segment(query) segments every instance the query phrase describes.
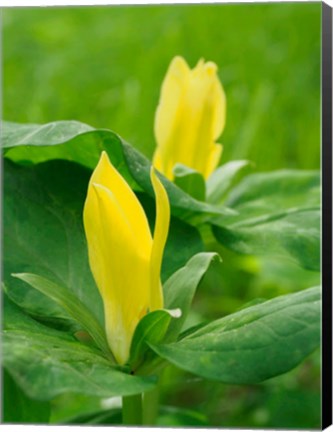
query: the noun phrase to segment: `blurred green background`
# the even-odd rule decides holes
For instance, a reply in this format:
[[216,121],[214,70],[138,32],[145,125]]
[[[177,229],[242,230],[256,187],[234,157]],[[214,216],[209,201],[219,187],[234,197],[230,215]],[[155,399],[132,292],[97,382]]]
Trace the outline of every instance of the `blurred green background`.
[[111,128],[150,157],[154,149],[153,123],[161,83],[169,63],[175,55],[183,55],[192,68],[201,57],[216,62],[227,97],[227,122],[225,131],[219,141],[224,144],[223,161],[239,158],[250,158],[261,171],[285,167],[306,168],[319,168],[320,118],[320,3],[290,4],[135,6],[6,9],[3,13],[4,118],[11,121],[42,123],[63,119],[76,119],[96,127]]
[[[192,68],[201,57],[216,62],[227,97],[227,121],[225,130],[219,141],[225,145],[221,163],[235,159],[251,159],[257,171],[288,168],[303,169],[318,169],[320,165],[320,39],[321,3],[278,3],[260,4],[83,7],[67,8],[19,8],[3,10],[3,115],[6,120],[18,122],[44,123],[56,120],[73,119],[85,122],[95,127],[112,129],[148,156],[152,155],[155,145],[153,132],[154,114],[158,102],[160,86],[169,63],[175,55],[183,55]],[[204,381],[170,367],[163,376],[161,400],[167,406],[160,420],[161,425],[206,425],[232,427],[269,427],[320,428],[320,360],[317,351],[302,365],[289,373],[256,386],[230,386]],[[205,319],[214,318],[234,311],[254,298],[268,298],[319,284],[320,275],[279,260],[241,257],[211,242],[208,249],[220,251],[224,261],[207,275],[199,290],[189,325]],[[100,406],[98,401],[68,396],[54,400],[53,421],[62,422]]]

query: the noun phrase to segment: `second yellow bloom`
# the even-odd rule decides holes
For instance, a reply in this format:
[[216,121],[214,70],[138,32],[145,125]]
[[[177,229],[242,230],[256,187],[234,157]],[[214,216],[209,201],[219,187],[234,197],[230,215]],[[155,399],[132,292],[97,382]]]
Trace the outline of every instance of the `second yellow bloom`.
[[176,163],[181,163],[199,172],[206,178],[214,171],[220,159],[223,147],[215,142],[222,132],[225,124],[226,103],[224,91],[217,75],[217,66],[212,62],[205,63],[202,59],[192,71],[182,57],[175,57],[170,65],[162,86],[159,105],[157,109],[155,120],[155,134],[157,142],[157,147],[153,160],[154,166],[170,179],[173,180],[173,168]]

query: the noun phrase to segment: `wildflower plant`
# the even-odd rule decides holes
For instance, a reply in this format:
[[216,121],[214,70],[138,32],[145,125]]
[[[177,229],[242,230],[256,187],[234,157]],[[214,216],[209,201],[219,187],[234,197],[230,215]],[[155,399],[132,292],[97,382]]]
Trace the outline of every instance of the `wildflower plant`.
[[[159,414],[157,390],[161,373],[170,364],[205,379],[234,384],[254,384],[285,373],[300,364],[320,344],[320,287],[313,287],[249,305],[212,321],[190,326],[187,321],[196,289],[214,264],[223,271],[223,257],[208,250],[208,238],[214,237],[225,248],[241,254],[279,256],[305,269],[319,270],[320,207],[319,172],[290,170],[245,175],[244,168],[250,164],[246,160],[228,162],[217,168],[223,147],[216,143],[224,127],[226,107],[225,95],[214,63],[200,61],[192,71],[181,57],[176,57],[171,63],[163,84],[155,121],[157,148],[152,163],[112,130],[94,128],[76,121],[59,121],[43,125],[3,122],[4,166],[4,218],[5,235],[3,361],[7,376],[29,398],[50,407],[50,401],[64,394],[71,393],[102,398],[122,397],[120,412],[110,413],[109,424],[156,424]],[[45,415],[39,422],[47,422],[49,415]]]

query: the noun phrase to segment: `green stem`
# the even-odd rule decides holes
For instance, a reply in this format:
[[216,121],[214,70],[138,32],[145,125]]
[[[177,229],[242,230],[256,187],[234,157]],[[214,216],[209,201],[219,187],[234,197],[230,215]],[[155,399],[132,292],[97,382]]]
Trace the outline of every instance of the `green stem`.
[[159,404],[159,386],[157,386],[152,390],[145,393],[144,392],[143,399],[143,424],[146,426],[153,426],[156,424],[156,420],[158,416]]
[[142,425],[142,396],[140,392],[139,394],[130,396],[124,396],[122,399],[122,415],[123,425],[135,425],[137,426]]

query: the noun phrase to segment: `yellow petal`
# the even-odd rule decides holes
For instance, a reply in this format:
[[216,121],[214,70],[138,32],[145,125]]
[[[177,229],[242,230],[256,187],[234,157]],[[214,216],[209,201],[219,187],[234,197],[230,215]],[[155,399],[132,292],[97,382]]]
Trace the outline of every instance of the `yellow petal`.
[[84,210],[84,224],[87,240],[90,266],[95,280],[102,297],[104,306],[106,332],[109,345],[117,361],[121,364],[125,363],[128,358],[131,340],[136,326],[149,307],[151,270],[150,265],[152,242],[150,231],[146,232],[147,220],[141,206],[133,192],[129,188],[126,182],[114,168],[104,153],[92,176],[88,188],[88,192]]
[[154,154],[154,161],[160,161],[159,165],[155,165],[160,171],[170,179],[173,179],[173,170],[174,160],[182,145],[173,132],[179,128],[179,121],[182,117],[187,88],[190,74],[190,70],[187,64],[183,58],[178,56],[173,59],[170,65],[162,85],[159,105],[158,105],[155,117],[155,135],[159,147],[158,149],[159,155]]
[[168,197],[163,185],[158,178],[153,167],[152,166],[150,175],[155,194],[156,204],[156,216],[153,241],[153,244],[151,256],[151,283],[150,306],[150,310],[154,310],[163,308],[163,293],[160,278],[161,267],[164,247],[167,239],[170,219],[170,206]]
[[217,66],[212,62],[205,63],[202,58],[193,70],[189,69],[185,61],[177,56],[172,62],[162,86],[160,102],[155,116],[155,134],[158,147],[153,160],[156,167],[171,180],[173,179],[173,168],[176,163],[181,163],[201,173],[206,177],[211,173],[210,168],[212,166],[211,147],[214,142],[223,131],[225,120],[226,104],[224,91],[217,75]]
[[213,101],[212,103],[214,107],[214,113],[212,121],[213,125],[213,139],[215,140],[221,135],[223,131],[225,126],[226,110],[226,99],[224,91],[220,81],[217,75],[217,66],[213,63],[214,67],[210,69],[211,65],[208,62],[206,66],[208,69],[208,73],[213,75],[212,81],[213,81],[211,90],[212,94]]
[[157,169],[162,172],[164,172],[163,166],[163,162],[160,149],[161,148],[157,147],[153,156],[153,166]]
[[186,90],[187,82],[189,78],[190,70],[187,64],[183,58],[177,55],[172,61],[169,67],[161,88],[160,100],[155,117],[155,133],[157,141],[158,141],[162,147],[166,141],[167,143],[170,132],[177,121],[177,115],[181,109],[182,99]]
[[111,163],[105,151],[103,151],[98,164],[94,171],[90,180],[90,184],[94,183],[102,185],[111,191],[126,215],[133,230],[137,234],[138,242],[142,248],[146,249],[151,247],[151,235],[147,218],[140,203],[132,190],[124,179],[114,167]]
[[204,173],[204,177],[207,178],[209,177],[211,173],[215,170],[221,157],[223,150],[223,146],[220,144],[214,144],[209,154],[209,157],[206,168],[206,172]]

